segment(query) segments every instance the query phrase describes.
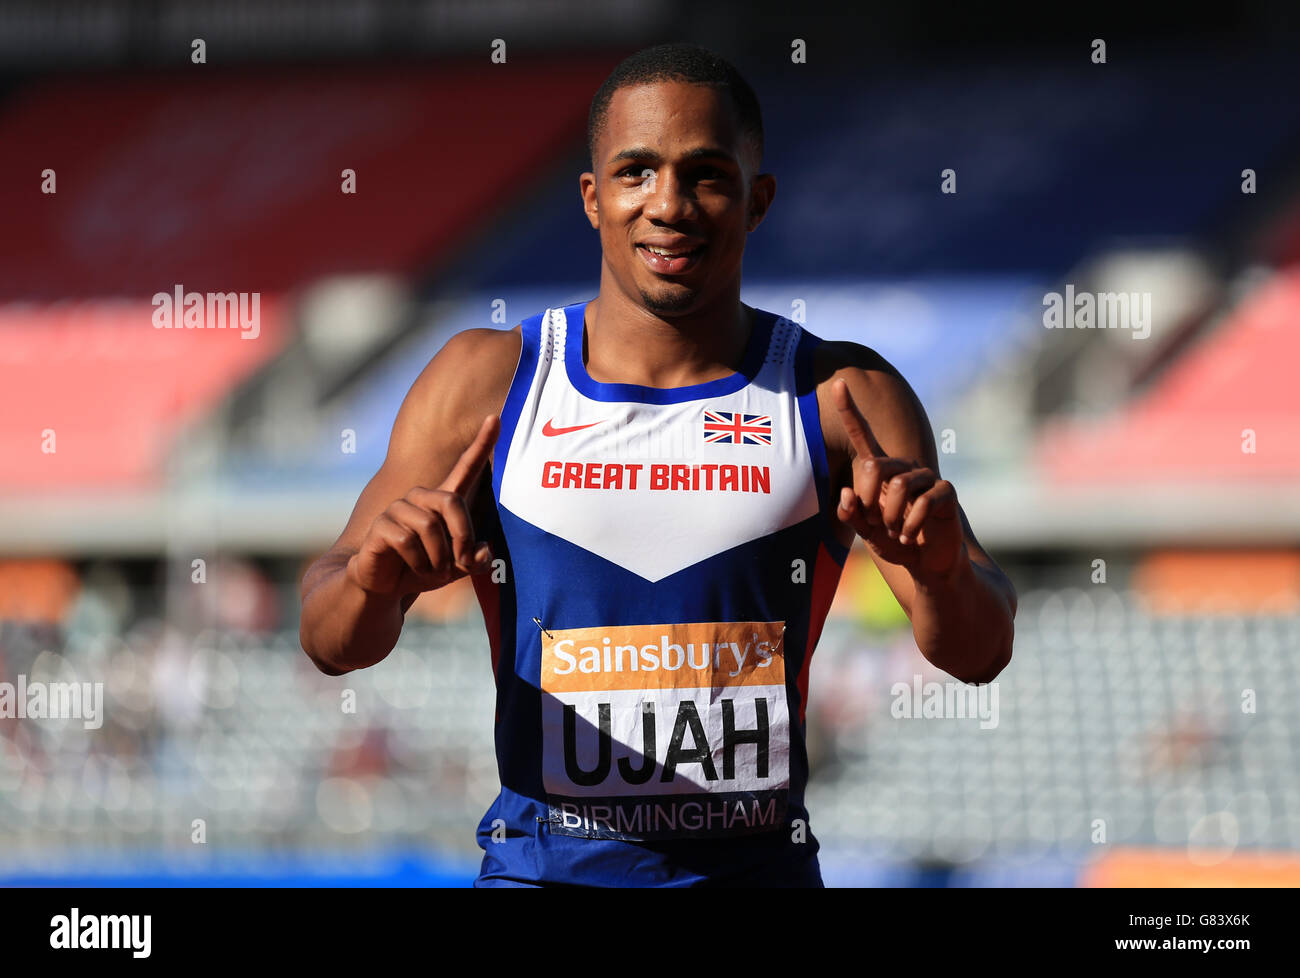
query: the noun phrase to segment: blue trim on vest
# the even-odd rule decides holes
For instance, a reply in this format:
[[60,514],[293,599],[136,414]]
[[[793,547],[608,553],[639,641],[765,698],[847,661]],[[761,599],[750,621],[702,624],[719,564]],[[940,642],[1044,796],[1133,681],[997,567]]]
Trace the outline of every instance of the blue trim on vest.
[[495,446],[492,470],[492,481],[495,498],[500,499],[502,475],[505,470],[509,450],[519,418],[534,381],[540,353],[542,322],[545,312],[526,319],[521,325],[521,348],[520,357],[501,414],[501,426]]
[[583,395],[593,400],[609,402],[631,402],[662,405],[716,397],[732,393],[745,387],[756,377],[765,359],[769,347],[775,316],[762,310],[755,310],[756,315],[741,368],[729,376],[698,384],[672,388],[657,388],[633,384],[597,382],[590,377],[583,362],[582,353],[585,311],[588,301],[564,307],[567,325],[566,334],[565,367],[569,383]]
[[812,464],[822,518],[823,538],[831,555],[842,567],[850,551],[834,535],[834,515],[838,501],[832,499],[828,461],[822,432],[814,371],[814,351],[824,341],[800,326],[800,335],[795,352],[795,394]]

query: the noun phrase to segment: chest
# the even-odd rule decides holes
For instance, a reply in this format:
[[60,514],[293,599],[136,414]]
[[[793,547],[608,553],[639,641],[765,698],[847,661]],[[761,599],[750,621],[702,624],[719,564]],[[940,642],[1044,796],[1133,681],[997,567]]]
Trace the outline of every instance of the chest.
[[661,405],[591,400],[563,385],[547,385],[520,418],[503,465],[499,502],[515,515],[553,535],[591,551],[652,582],[713,555],[777,531],[815,514],[818,504],[809,450],[796,399],[787,393],[753,385],[721,397]]

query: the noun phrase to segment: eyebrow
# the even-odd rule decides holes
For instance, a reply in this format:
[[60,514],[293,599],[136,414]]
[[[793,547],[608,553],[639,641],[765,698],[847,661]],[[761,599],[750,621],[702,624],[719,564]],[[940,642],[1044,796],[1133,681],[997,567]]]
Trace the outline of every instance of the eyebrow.
[[[624,161],[662,162],[662,158],[659,153],[647,147],[632,147],[621,151],[609,159],[609,165]],[[705,158],[720,158],[738,166],[739,164],[733,154],[719,147],[705,147],[694,148],[683,154],[682,160],[693,161]]]

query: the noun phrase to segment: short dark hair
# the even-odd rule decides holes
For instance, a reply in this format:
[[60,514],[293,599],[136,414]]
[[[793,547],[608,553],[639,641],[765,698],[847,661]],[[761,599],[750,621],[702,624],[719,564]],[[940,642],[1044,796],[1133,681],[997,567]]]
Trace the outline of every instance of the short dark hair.
[[668,43],[644,49],[631,55],[618,64],[594,95],[589,112],[587,135],[589,154],[594,168],[596,142],[604,128],[610,103],[615,92],[624,87],[664,81],[676,81],[715,87],[725,90],[734,105],[741,130],[751,142],[756,152],[756,165],[761,161],[763,150],[763,128],[760,107],[754,90],[731,63],[707,49],[688,43]]

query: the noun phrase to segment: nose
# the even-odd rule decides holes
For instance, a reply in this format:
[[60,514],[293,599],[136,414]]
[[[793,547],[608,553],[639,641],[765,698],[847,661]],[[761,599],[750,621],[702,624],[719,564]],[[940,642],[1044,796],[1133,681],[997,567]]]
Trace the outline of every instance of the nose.
[[693,218],[695,210],[695,202],[687,192],[682,183],[670,167],[663,167],[642,184],[647,196],[644,207],[644,213],[651,219],[669,224]]

